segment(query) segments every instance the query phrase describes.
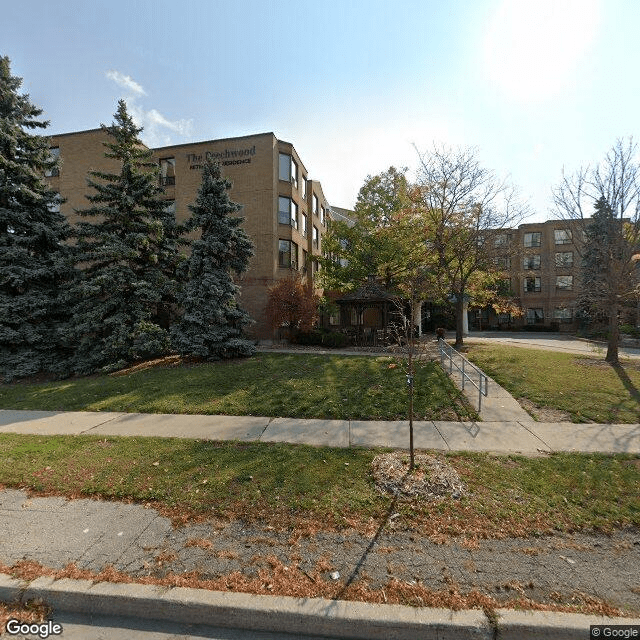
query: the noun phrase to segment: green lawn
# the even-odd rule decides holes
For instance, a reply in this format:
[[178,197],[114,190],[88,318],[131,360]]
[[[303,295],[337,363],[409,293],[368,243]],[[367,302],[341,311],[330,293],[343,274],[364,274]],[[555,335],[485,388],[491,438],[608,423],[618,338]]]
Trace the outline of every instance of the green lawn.
[[392,511],[401,515],[395,524],[414,529],[427,536],[465,536],[473,538],[536,535],[554,531],[597,528],[609,530],[619,527],[640,525],[640,457],[627,455],[561,454],[535,458],[481,454],[432,454],[454,466],[472,494],[457,500],[450,498],[434,503],[419,499],[398,503],[374,489],[370,464],[377,450],[337,449],[285,444],[222,442],[177,439],[80,436],[30,436],[0,433],[0,485],[29,488],[41,492],[75,497],[88,496],[148,502],[176,517],[201,516],[237,517],[292,528],[314,522],[316,527],[377,527]]
[[640,423],[640,363],[631,364],[627,363],[617,367],[610,366],[601,358],[525,348],[471,343],[468,347],[468,358],[482,368],[484,372],[506,389],[516,398],[527,398],[539,406],[564,410],[570,414],[574,422],[621,423]]
[[[188,366],[153,368],[117,376],[102,375],[40,384],[20,383],[0,386],[0,408],[11,409],[113,411],[153,413],[251,415],[306,418],[395,420],[407,418],[407,385],[403,370],[392,357],[365,357],[298,354],[259,354],[252,358]],[[475,419],[476,413],[434,362],[420,365],[415,378],[414,415],[416,419],[439,420],[458,420]]]

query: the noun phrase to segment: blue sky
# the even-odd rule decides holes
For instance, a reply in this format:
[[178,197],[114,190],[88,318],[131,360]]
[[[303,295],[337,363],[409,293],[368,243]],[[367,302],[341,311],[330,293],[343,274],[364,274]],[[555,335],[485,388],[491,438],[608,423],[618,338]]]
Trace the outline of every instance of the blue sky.
[[425,152],[433,143],[475,147],[482,164],[516,184],[534,212],[531,221],[551,218],[551,188],[560,181],[563,167],[569,172],[599,161],[618,137],[638,136],[640,89],[640,3],[636,0],[395,0],[327,0],[280,2],[265,0],[135,1],[70,0],[59,2],[1,0],[0,53],[11,57],[13,74],[24,78],[23,88],[51,122],[50,134],[93,128],[111,122],[118,98],[125,97],[143,131],[143,139],[150,147],[272,131],[280,138],[293,143],[312,177],[321,181],[328,200],[335,205],[351,208],[366,176],[383,171],[391,165],[417,167],[416,147]]

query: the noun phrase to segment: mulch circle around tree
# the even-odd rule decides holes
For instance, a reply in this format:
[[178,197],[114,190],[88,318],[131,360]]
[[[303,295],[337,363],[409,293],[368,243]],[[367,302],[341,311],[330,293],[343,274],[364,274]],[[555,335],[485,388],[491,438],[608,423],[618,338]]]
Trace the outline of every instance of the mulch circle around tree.
[[393,452],[377,455],[372,462],[372,470],[376,487],[382,492],[390,493],[396,496],[410,498],[418,497],[429,500],[437,500],[449,497],[457,499],[470,493],[454,469],[447,463],[433,456],[426,454],[418,454],[414,456],[415,468],[410,474],[409,469],[409,452]]

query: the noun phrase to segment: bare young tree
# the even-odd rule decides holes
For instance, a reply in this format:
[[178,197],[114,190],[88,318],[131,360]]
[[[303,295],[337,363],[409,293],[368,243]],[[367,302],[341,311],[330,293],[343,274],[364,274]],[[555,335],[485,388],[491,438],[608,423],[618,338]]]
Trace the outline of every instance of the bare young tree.
[[606,361],[612,364],[618,364],[619,330],[619,316],[625,304],[637,298],[639,281],[637,268],[638,250],[640,243],[640,169],[637,159],[637,147],[632,138],[618,139],[599,165],[582,168],[572,175],[563,174],[561,184],[553,190],[556,214],[561,219],[574,222],[574,235],[584,231],[584,242],[574,242],[577,252],[586,264],[581,278],[581,300],[594,313],[600,314],[608,319],[609,331]]
[[419,152],[420,162],[416,187],[413,193],[413,201],[425,232],[425,240],[430,250],[441,298],[453,300],[455,307],[457,348],[463,345],[463,315],[475,282],[481,274],[499,273],[495,266],[496,246],[493,241],[500,231],[519,223],[527,212],[527,206],[520,201],[514,187],[496,177],[493,172],[481,166],[474,149],[453,149],[434,146],[433,150],[424,154]]

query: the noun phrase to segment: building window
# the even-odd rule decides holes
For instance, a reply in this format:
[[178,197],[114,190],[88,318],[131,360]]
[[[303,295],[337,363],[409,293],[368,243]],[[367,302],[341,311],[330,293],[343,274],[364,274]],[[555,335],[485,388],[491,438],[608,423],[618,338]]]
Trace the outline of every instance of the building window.
[[305,238],[307,236],[308,228],[308,224],[307,215],[304,213],[302,213],[302,234]]
[[312,213],[317,216],[318,214],[318,199],[316,195],[314,193],[313,198],[313,204]]
[[307,270],[308,253],[307,251],[303,249],[302,254],[302,259],[301,270],[304,272],[308,271]]
[[[53,161],[57,161],[60,156],[60,151],[59,147],[53,147],[49,149],[50,156],[49,160]],[[55,167],[50,169],[45,170],[45,177],[52,177],[59,176],[59,167]]]
[[291,177],[290,170],[291,172],[291,156],[287,154],[279,153],[279,180],[289,182]]
[[573,311],[571,308],[557,307],[554,310],[553,315],[554,319],[559,320],[564,323],[568,323],[572,322],[573,316]]
[[289,225],[297,229],[298,228],[297,211],[297,204],[288,197],[279,196],[279,200],[278,223]]
[[541,232],[533,232],[529,233],[524,233],[524,245],[526,248],[539,247],[541,246],[541,236],[542,236]]
[[306,177],[302,176],[301,179],[301,185],[300,183],[301,190],[301,194],[303,199],[306,199],[307,195],[307,181]]
[[511,286],[511,278],[505,278],[497,282],[497,294],[501,296],[507,297],[512,295]]
[[540,324],[544,324],[544,314],[543,309],[537,308],[529,309],[526,312],[526,323],[529,325]]
[[175,216],[176,209],[175,200],[165,200],[164,203],[163,211],[168,214],[172,214]]
[[284,240],[280,239],[279,242],[279,252],[278,250],[279,267],[297,269],[298,248],[297,244],[289,240]]
[[298,172],[297,165],[292,156],[288,154],[280,153],[279,156],[279,180],[283,181],[290,182],[297,188],[297,178]]
[[320,208],[320,220],[321,224],[325,225],[325,208],[326,207],[322,206]]
[[508,257],[496,257],[495,256],[494,261],[495,266],[499,269],[509,269],[511,266],[511,259]]
[[555,244],[557,245],[568,244],[572,242],[572,238],[571,231],[567,229],[555,229],[554,234]]
[[507,245],[508,239],[507,234],[501,233],[503,234],[498,234],[494,239],[494,246],[497,247],[502,247]]
[[541,281],[540,277],[528,277],[524,279],[525,288],[525,293],[540,292],[541,290]]
[[359,312],[355,308],[351,308],[351,325],[355,326],[364,324],[363,323],[363,312]]
[[560,268],[573,267],[573,252],[555,252],[555,266]]
[[161,172],[160,182],[161,186],[175,185],[175,158],[164,158],[160,160],[160,174]]
[[313,239],[312,237],[314,247],[319,248],[319,233],[317,228],[314,224],[313,229]]
[[556,289],[565,290],[573,290],[573,275],[566,275],[564,276],[556,276]]
[[536,270],[540,269],[541,260],[541,256],[538,254],[533,254],[535,255],[525,256],[523,260],[523,270]]
[[329,324],[332,326],[336,326],[340,324],[340,321],[339,312],[334,312],[336,313],[332,313],[329,317]]

